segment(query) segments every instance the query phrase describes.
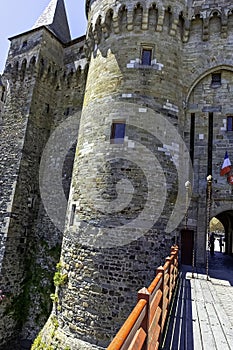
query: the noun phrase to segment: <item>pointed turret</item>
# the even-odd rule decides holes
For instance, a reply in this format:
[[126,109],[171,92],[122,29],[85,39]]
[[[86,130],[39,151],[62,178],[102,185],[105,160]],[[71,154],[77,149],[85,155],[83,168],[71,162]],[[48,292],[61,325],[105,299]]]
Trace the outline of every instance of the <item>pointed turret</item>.
[[49,4],[46,8],[33,27],[33,29],[38,27],[45,26],[55,34],[62,42],[66,43],[70,41],[71,39],[68,21],[65,7],[64,0],[51,0]]

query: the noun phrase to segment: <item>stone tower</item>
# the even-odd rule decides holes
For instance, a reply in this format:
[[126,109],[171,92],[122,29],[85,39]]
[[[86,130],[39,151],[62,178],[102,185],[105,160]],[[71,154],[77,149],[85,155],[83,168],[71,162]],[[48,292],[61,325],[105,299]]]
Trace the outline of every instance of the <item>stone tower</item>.
[[[187,13],[186,0],[176,1],[173,9],[169,7],[170,2],[164,1],[156,6],[153,2],[97,0],[87,3],[88,25],[86,44],[86,52],[90,62],[80,125],[63,241],[59,274],[68,280],[58,286],[52,315],[39,336],[41,344],[55,344],[61,349],[67,346],[73,349],[105,348],[130,311],[136,299],[136,289],[140,286],[148,285],[153,277],[155,268],[169,252],[170,247],[176,240],[177,228],[184,215],[184,183],[189,179],[191,166],[186,146],[180,135],[180,128],[184,123],[183,92],[183,72],[181,63],[184,33],[182,15]],[[55,318],[57,327],[54,331]]]
[[[1,133],[0,152],[1,165],[0,170],[1,203],[0,216],[0,288],[7,297],[0,306],[0,349],[17,349],[30,344],[48,317],[51,310],[51,300],[49,296],[54,290],[52,278],[55,270],[56,264],[59,259],[62,236],[61,230],[57,229],[46,213],[39,186],[39,176],[44,147],[53,130],[71,115],[81,110],[86,79],[85,60],[83,55],[84,37],[72,42],[72,52],[70,46],[71,39],[63,0],[53,0],[32,29],[25,33],[20,34],[10,39],[11,43],[5,69],[0,82],[0,107],[1,111],[0,124]],[[63,168],[62,180],[68,192],[73,159],[72,154],[66,160],[66,164]],[[59,159],[53,159],[58,167]],[[55,206],[59,208],[60,203]]]
[[[70,40],[63,0],[53,0],[32,30],[13,38],[5,70],[0,82],[2,120],[1,157],[4,171],[0,179],[3,192],[1,207],[2,241],[0,248],[3,284],[9,298],[0,305],[0,323],[1,345],[15,348],[14,338],[17,334],[22,339],[32,339],[50,311],[44,302],[50,292],[51,276],[55,271],[55,262],[61,256],[54,278],[56,290],[52,295],[53,309],[48,320],[35,341],[34,348],[54,346],[58,349],[100,349],[106,347],[135,304],[137,289],[148,285],[154,275],[155,268],[163,261],[173,243],[180,241],[182,260],[194,256],[196,265],[205,265],[208,216],[218,218],[224,226],[227,254],[233,253],[233,210],[231,173],[220,177],[220,170],[226,150],[232,160],[233,124],[233,58],[233,8],[230,0],[178,0],[174,1],[162,0],[86,0],[88,24],[86,37]],[[71,146],[66,141],[73,132],[78,136],[74,164]],[[67,209],[55,186],[61,183],[69,199]],[[29,294],[30,298],[23,317],[18,317],[21,303]],[[207,202],[207,175],[212,175],[210,198]],[[60,169],[60,177],[51,180],[54,169]],[[41,315],[41,304],[47,311]]]

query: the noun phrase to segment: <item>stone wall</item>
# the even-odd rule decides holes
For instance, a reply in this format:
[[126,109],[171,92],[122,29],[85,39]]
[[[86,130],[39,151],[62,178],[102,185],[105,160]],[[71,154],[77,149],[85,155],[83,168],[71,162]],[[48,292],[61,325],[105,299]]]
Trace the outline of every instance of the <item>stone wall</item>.
[[[57,288],[57,302],[50,319],[57,318],[57,328],[53,338],[45,325],[40,335],[41,342],[62,348],[65,344],[71,346],[74,337],[78,349],[98,347],[105,348],[130,312],[136,300],[136,289],[149,284],[153,277],[156,267],[160,265],[176,238],[177,223],[170,221],[173,212],[178,212],[175,201],[184,189],[180,187],[182,163],[188,162],[187,153],[177,128],[179,118],[184,119],[182,105],[182,82],[179,78],[182,37],[172,32],[167,46],[167,37],[173,29],[169,11],[164,14],[164,27],[156,30],[156,10],[152,11],[148,28],[141,28],[142,10],[140,6],[136,8],[130,29],[125,24],[126,9],[122,9],[120,32],[115,31],[110,9],[112,4],[106,1],[94,1],[89,16],[89,29],[87,43],[87,50],[93,48],[89,53],[90,62],[75,159],[69,203],[61,256],[61,274],[68,277],[66,283]],[[113,121],[124,121],[126,125],[125,137],[121,144],[114,144],[110,139]],[[141,57],[143,47],[151,47],[153,52],[152,65],[142,66]],[[108,16],[109,21],[105,28],[98,20],[98,14],[104,20],[103,12]],[[182,201],[177,216],[181,221],[184,208]],[[136,3],[127,2],[128,16],[130,11]],[[63,333],[62,344],[58,337]],[[182,175],[186,178],[186,170]]]
[[[1,304],[0,344],[4,347],[16,349],[20,344],[18,337],[25,344],[30,344],[48,317],[52,304],[50,294],[54,289],[53,280],[56,264],[59,259],[62,236],[62,230],[56,227],[45,211],[46,207],[41,199],[39,179],[41,160],[44,156],[43,150],[52,132],[68,118],[73,116],[78,121],[82,104],[86,78],[86,73],[84,60],[76,67],[74,61],[66,59],[68,65],[64,67],[65,47],[48,31],[39,29],[28,34],[13,38],[3,78],[4,82],[9,81],[7,90],[2,123],[1,144],[1,203],[1,288],[7,296],[6,300]],[[72,148],[70,154],[67,148],[68,155],[65,159],[65,165],[57,163],[57,167],[61,169],[61,190],[65,189],[67,197],[73,162]],[[73,44],[74,50],[76,46],[84,46],[81,41]],[[72,142],[76,145],[77,135]],[[66,208],[62,207],[64,217]],[[75,59],[78,64],[79,55]],[[58,208],[58,202],[53,204]]]
[[[231,189],[225,177],[220,177],[219,172],[226,149],[231,149],[232,133],[226,130],[227,119],[233,112],[231,96],[233,82],[232,41],[233,18],[230,1],[165,1],[156,3],[152,1],[131,1],[96,0],[87,2],[88,18],[87,36],[62,44],[47,28],[38,28],[13,38],[2,82],[7,87],[1,122],[1,237],[2,289],[8,295],[0,308],[0,344],[15,349],[14,336],[30,343],[46,320],[51,308],[49,294],[53,291],[53,309],[48,321],[36,340],[33,347],[56,345],[58,349],[71,348],[88,349],[105,348],[129,313],[136,300],[136,289],[148,285],[154,275],[154,271],[168,253],[172,243],[178,239],[180,228],[184,226],[184,214],[186,209],[184,184],[188,180],[192,182],[192,199],[188,212],[188,226],[194,229],[196,240],[196,264],[205,263],[206,237],[206,181],[208,159],[212,158],[213,192],[212,215],[231,210]],[[111,139],[114,123],[126,123],[124,140]],[[191,139],[191,119],[195,116],[193,169],[188,155]],[[208,148],[209,114],[213,115],[213,134],[212,157]],[[142,63],[142,49],[151,49],[151,61],[148,66]],[[52,278],[62,245],[60,264],[56,273],[57,287],[54,293]],[[213,86],[212,79],[214,73],[221,74],[221,84]],[[45,169],[42,189],[39,177],[42,165]],[[78,140],[72,177],[73,160],[78,134]],[[227,234],[232,243],[232,230]],[[66,215],[67,197],[69,201]]]
[[[190,225],[196,231],[197,237],[197,264],[205,264],[206,240],[206,217],[206,194],[208,169],[207,165],[210,155],[208,152],[208,123],[209,113],[213,113],[213,131],[212,164],[213,187],[212,196],[212,208],[211,217],[221,208],[224,212],[227,201],[229,210],[231,210],[231,185],[228,184],[226,177],[220,177],[220,171],[226,150],[228,150],[231,158],[232,132],[227,131],[227,116],[232,115],[232,103],[231,99],[232,83],[232,70],[233,62],[231,53],[232,51],[233,17],[230,11],[231,2],[227,1],[216,2],[207,1],[203,2],[195,2],[195,7],[190,10],[190,16],[192,15],[189,28],[189,40],[184,45],[183,57],[184,91],[184,98],[186,102],[186,113],[184,131],[184,135],[188,136],[187,141],[187,146],[189,142],[191,113],[195,115],[194,167],[193,204],[190,210]],[[221,84],[218,86],[212,84],[212,75],[215,73],[221,73]]]

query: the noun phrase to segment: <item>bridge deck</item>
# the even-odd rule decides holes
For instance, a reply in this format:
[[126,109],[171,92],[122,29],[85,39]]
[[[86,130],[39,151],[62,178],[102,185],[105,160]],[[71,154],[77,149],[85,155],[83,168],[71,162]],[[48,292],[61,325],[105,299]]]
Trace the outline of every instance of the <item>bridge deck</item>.
[[207,280],[204,270],[195,271],[192,277],[191,267],[183,266],[182,268],[180,282],[178,287],[176,299],[173,306],[169,320],[166,337],[161,350],[229,350],[233,349],[233,259],[215,251],[215,256],[210,259],[210,267],[209,280]]

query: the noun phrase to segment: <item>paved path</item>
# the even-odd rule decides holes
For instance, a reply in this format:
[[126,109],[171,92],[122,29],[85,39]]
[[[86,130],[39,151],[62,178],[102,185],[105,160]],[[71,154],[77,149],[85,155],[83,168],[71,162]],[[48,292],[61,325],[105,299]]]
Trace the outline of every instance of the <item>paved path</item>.
[[182,266],[180,277],[180,283],[177,290],[177,296],[174,302],[171,314],[166,338],[162,348],[164,350],[233,350],[233,258],[216,251],[214,256],[209,259],[209,280],[207,280],[206,271],[202,269],[192,272],[192,268],[187,266]]

